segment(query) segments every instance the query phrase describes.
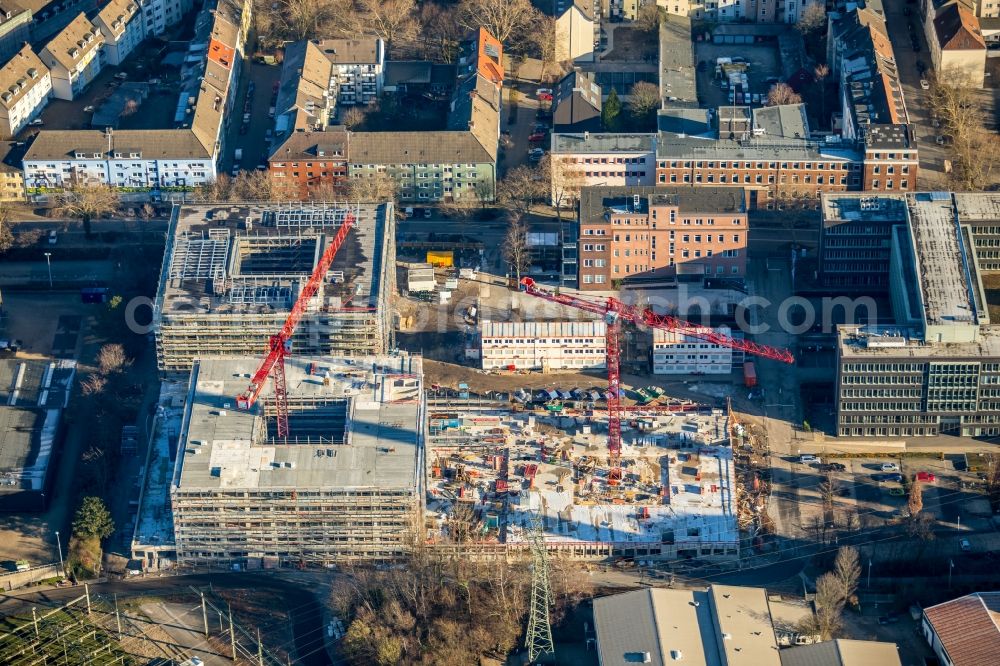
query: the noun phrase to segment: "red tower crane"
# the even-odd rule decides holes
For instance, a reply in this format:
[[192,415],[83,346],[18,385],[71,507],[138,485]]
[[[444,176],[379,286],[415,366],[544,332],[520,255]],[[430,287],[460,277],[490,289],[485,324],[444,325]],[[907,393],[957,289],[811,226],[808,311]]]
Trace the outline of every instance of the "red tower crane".
[[622,321],[669,331],[785,363],[794,363],[794,357],[790,351],[727,336],[672,316],[655,314],[649,307],[642,309],[622,302],[610,296],[600,302],[550,291],[536,284],[532,278],[524,277],[520,283],[525,293],[546,300],[601,315],[607,324],[606,341],[606,363],[608,374],[608,392],[607,396],[609,436],[608,441],[610,470],[609,483],[615,486],[621,479],[620,457],[621,453],[621,421],[623,410],[620,400],[620,347],[619,334]]
[[266,383],[268,375],[272,375],[274,380],[277,434],[280,439],[288,436],[288,413],[284,363],[284,358],[289,352],[290,339],[310,300],[316,293],[355,220],[355,214],[348,212],[334,237],[321,256],[290,312],[281,330],[269,338],[268,351],[254,375],[247,389],[236,398],[238,409],[250,410],[256,402]]

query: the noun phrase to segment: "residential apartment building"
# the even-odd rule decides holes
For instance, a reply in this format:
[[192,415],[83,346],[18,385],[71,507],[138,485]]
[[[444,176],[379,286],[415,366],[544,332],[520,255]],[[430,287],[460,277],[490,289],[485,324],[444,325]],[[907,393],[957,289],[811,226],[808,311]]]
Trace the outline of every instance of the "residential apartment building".
[[578,284],[580,289],[604,291],[617,288],[615,283],[674,280],[701,280],[709,276],[743,279],[746,275],[748,222],[745,192],[739,188],[644,187],[590,187],[581,189],[578,228]]
[[139,2],[135,0],[112,0],[98,13],[94,23],[101,32],[104,38],[104,57],[107,65],[119,66],[145,38],[147,33]]
[[[920,0],[924,31],[931,53],[931,59],[934,71],[953,80],[961,80],[968,85],[978,88],[984,87],[987,52],[986,44],[979,18],[976,13],[976,5],[965,0]],[[999,13],[996,7],[986,10],[995,16]],[[984,0],[980,0],[980,5],[984,5]]]
[[294,132],[274,149],[268,160],[268,174],[275,184],[294,193],[297,198],[308,199],[311,192],[332,192],[332,188],[343,184],[347,181],[350,132],[331,130],[322,132]]
[[148,189],[189,188],[214,180],[217,175],[214,158],[193,132],[174,130],[69,130],[40,132],[27,150],[23,162],[25,184],[30,192],[50,190],[76,185],[108,184],[115,187]]
[[24,152],[24,146],[19,142],[7,141],[0,144],[0,201],[7,202],[20,202],[25,200],[26,196],[21,160]]
[[390,177],[397,185],[397,196],[402,201],[426,204],[439,201],[460,200],[472,202],[481,201],[492,201],[495,194],[495,153],[478,141],[471,132],[364,132],[351,134],[349,146],[349,178],[378,178],[381,174]]
[[49,41],[38,55],[50,70],[52,81],[52,96],[58,99],[73,100],[89,85],[101,70],[104,64],[102,53],[104,38],[100,31],[87,19],[85,14],[81,12],[70,24]]
[[49,70],[29,45],[25,44],[22,49],[0,68],[0,138],[9,139],[13,137],[38,116],[47,104],[52,93],[52,82]]
[[581,188],[593,186],[630,186],[654,184],[655,168],[656,134],[597,133],[584,132],[572,134],[553,133],[551,138],[552,206],[569,207],[578,199]]
[[564,133],[597,132],[602,128],[602,90],[596,82],[593,74],[577,69],[567,74],[554,89],[552,109],[554,131]]
[[385,49],[384,42],[378,37],[366,37],[362,39],[330,39],[313,41],[318,50],[331,63],[331,81],[334,85],[334,91],[338,103],[346,106],[359,104],[364,105],[380,97],[384,84],[384,71]]
[[[742,362],[743,355],[726,346],[716,344],[677,332],[654,328],[651,352],[651,369],[653,374],[661,375],[674,374],[707,374],[715,375],[732,373],[734,363]],[[728,336],[732,333],[728,327],[723,326],[715,329],[715,332]],[[709,332],[714,330],[706,327],[697,327],[698,332]]]
[[798,22],[804,10],[811,4],[815,4],[818,0],[656,0],[656,4],[671,14],[689,17],[693,19],[726,22],[783,23],[793,24]]
[[[471,202],[492,201],[495,196],[496,168],[503,75],[502,45],[482,28],[464,44],[455,69],[458,77],[448,111],[445,130],[424,132],[389,131],[381,132],[346,132],[343,127],[330,125],[344,92],[334,57],[361,62],[377,59],[377,91],[382,91],[384,50],[380,39],[336,40],[298,42],[288,47],[279,83],[275,127],[276,140],[269,159],[270,177],[285,184],[294,179],[300,193],[342,184],[345,179],[393,179],[399,201],[418,203],[461,200]],[[330,46],[340,42],[350,43],[355,52],[369,54],[349,57],[346,47]],[[367,89],[366,77],[358,84]]]
[[0,5],[0,61],[4,61],[10,58],[15,54],[30,40],[33,15],[31,8],[11,0],[4,0]]
[[552,15],[555,20],[555,59],[559,62],[592,62],[595,57],[595,48],[599,45],[600,39],[599,27],[600,23],[595,10],[595,0],[552,0]]
[[504,322],[480,320],[478,332],[481,364],[483,370],[572,370],[606,368],[606,323],[602,321]]
[[79,183],[99,183],[148,191],[186,190],[216,178],[218,161],[224,150],[224,129],[235,101],[234,84],[238,80],[251,11],[249,0],[211,0],[195,21],[195,31],[181,75],[181,85],[172,126],[161,129],[111,131],[88,130],[40,131],[24,156],[24,181],[30,195]]
[[181,21],[187,13],[191,11],[194,6],[194,0],[141,0],[140,5],[142,11],[145,33],[149,35],[159,35],[165,32],[168,28]]

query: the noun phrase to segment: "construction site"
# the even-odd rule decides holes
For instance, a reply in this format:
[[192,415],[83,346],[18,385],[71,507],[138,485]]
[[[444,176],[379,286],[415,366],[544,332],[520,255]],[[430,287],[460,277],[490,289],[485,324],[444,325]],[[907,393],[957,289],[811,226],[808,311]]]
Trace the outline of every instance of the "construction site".
[[581,559],[599,559],[616,556],[672,559],[677,557],[738,558],[739,536],[734,498],[736,473],[729,441],[729,415],[723,410],[685,404],[688,411],[635,407],[621,425],[624,437],[617,474],[608,449],[608,415],[584,400],[558,414],[530,405],[512,412],[508,403],[470,400],[430,400],[428,406],[428,534],[431,542],[464,542],[470,551],[517,550],[528,547],[533,523],[541,517],[546,549]]
[[[283,361],[287,433],[279,436],[280,408],[276,399],[261,399],[248,410],[237,408],[235,396],[242,392],[260,360],[252,358],[218,358],[198,360],[192,369],[170,485],[170,511],[161,515],[172,521],[177,563],[189,565],[213,563],[241,569],[399,559],[413,544],[422,496],[423,400],[421,358],[402,354],[386,356],[337,359],[295,356]],[[157,528],[148,526],[142,530],[154,534]]]
[[394,345],[391,307],[394,282],[391,277],[395,259],[392,204],[297,203],[261,206],[247,204],[185,205],[173,208],[154,312],[158,365],[161,372],[187,372],[196,357],[214,355],[254,355],[267,348],[268,336],[279,330],[346,218],[352,217],[352,224],[314,297],[309,300],[290,344],[297,354],[358,356],[386,354]]

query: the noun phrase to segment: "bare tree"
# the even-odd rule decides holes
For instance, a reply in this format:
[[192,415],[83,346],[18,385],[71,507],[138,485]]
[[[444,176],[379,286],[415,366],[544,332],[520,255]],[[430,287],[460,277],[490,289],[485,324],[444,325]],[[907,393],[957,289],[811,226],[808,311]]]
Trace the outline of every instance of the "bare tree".
[[540,80],[544,82],[546,78],[546,70],[550,68],[554,69],[557,62],[563,54],[560,53],[558,36],[560,32],[555,17],[541,14],[533,24],[530,36],[538,51],[541,62]]
[[835,560],[833,573],[840,584],[844,602],[855,604],[855,596],[861,574],[861,568],[858,550],[851,546],[842,546],[838,550]]
[[100,373],[105,376],[115,374],[122,372],[130,366],[132,362],[125,352],[124,347],[120,344],[114,343],[110,343],[102,346],[98,354],[98,365]]
[[531,206],[544,197],[546,193],[545,184],[537,168],[521,165],[510,170],[500,182],[497,189],[497,199],[501,205],[515,215],[522,218],[530,211]]
[[341,124],[349,130],[353,130],[363,124],[367,115],[365,111],[365,107],[356,105],[349,108],[341,117]]
[[418,27],[415,16],[416,4],[414,0],[356,0],[360,8],[363,26],[369,31],[380,37],[390,46],[399,40],[409,38],[416,34]]
[[768,93],[766,106],[772,106],[801,103],[802,99],[800,95],[793,90],[787,83],[780,82],[773,85]]
[[526,26],[535,19],[536,13],[529,0],[461,0],[458,8],[459,22],[466,28],[470,30],[476,30],[481,27],[485,28],[497,39],[506,45],[514,37],[525,30]]
[[825,123],[826,109],[826,103],[825,99],[826,95],[826,80],[830,73],[830,67],[824,63],[820,63],[814,69],[814,77],[820,93],[820,107]]
[[89,236],[91,232],[91,220],[95,217],[99,217],[113,213],[119,209],[120,199],[116,190],[108,185],[100,184],[93,185],[74,185],[64,190],[58,197],[58,203],[56,209],[57,214],[61,215],[82,218],[85,233]]
[[923,508],[923,484],[918,480],[914,480],[910,487],[907,506],[911,520],[915,520],[919,515]]
[[225,202],[230,200],[230,193],[232,189],[232,183],[230,177],[225,174],[220,174],[215,178],[206,182],[198,184],[195,188],[192,194],[192,199],[202,202],[211,203]]
[[660,22],[660,8],[654,3],[644,5],[639,9],[636,19],[633,23],[633,26],[645,32],[653,32],[657,30]]
[[519,283],[523,273],[527,270],[529,263],[529,248],[527,242],[527,226],[522,217],[514,213],[510,213],[508,228],[504,241],[503,258],[507,262]]
[[457,20],[456,13],[451,5],[446,7],[436,2],[428,1],[421,3],[419,9],[419,23],[422,28],[422,35],[434,45],[434,49],[426,55],[430,59],[450,63],[454,61],[459,49],[459,44],[463,37],[464,30]]
[[629,100],[629,109],[632,116],[638,121],[644,121],[660,107],[661,101],[659,87],[655,84],[646,81],[642,81],[635,84],[631,90]]
[[805,36],[811,35],[825,29],[827,24],[827,17],[825,3],[814,1],[804,7],[796,24],[796,29]]
[[355,13],[353,0],[279,0],[280,21],[284,28],[285,35],[293,41],[324,36],[347,36],[353,33],[356,28],[357,11]]
[[959,189],[972,191],[990,188],[996,185],[996,175],[1000,168],[1000,138],[994,133],[978,128],[970,132],[954,136],[953,151],[955,163],[952,175]]
[[370,175],[363,175],[351,178],[347,183],[346,189],[348,198],[355,201],[394,201],[396,197],[398,188],[395,180],[385,173],[378,173]]
[[538,170],[551,196],[550,203],[556,209],[557,217],[561,218],[561,209],[573,206],[579,198],[581,188],[585,182],[584,174],[570,161],[558,158],[552,158],[550,154],[546,154],[539,164]]
[[841,581],[836,575],[828,572],[819,577],[816,582],[816,594],[814,599],[815,611],[813,619],[815,631],[821,636],[822,640],[829,640],[835,637],[840,631],[843,625],[841,615],[846,597],[845,590]]
[[0,204],[0,254],[10,249],[14,241],[13,235],[10,229],[11,213],[10,208],[5,204]]

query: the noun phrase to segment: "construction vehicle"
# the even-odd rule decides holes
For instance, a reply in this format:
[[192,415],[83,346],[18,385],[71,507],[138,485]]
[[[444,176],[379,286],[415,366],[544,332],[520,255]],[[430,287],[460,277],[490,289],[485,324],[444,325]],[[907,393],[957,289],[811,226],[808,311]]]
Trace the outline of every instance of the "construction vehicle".
[[612,297],[597,301],[551,291],[540,286],[531,277],[524,277],[520,283],[522,291],[529,295],[566,306],[577,308],[602,316],[607,324],[606,341],[606,363],[608,374],[607,406],[608,414],[609,485],[618,485],[621,480],[622,414],[620,376],[620,359],[621,353],[619,335],[622,320],[638,325],[670,331],[685,336],[742,351],[746,353],[787,363],[794,363],[794,357],[790,351],[759,344],[743,339],[738,339],[710,330],[699,327],[691,323],[669,315],[658,315],[649,307],[643,309],[627,304]]

